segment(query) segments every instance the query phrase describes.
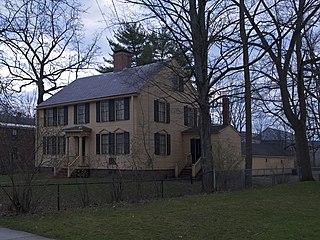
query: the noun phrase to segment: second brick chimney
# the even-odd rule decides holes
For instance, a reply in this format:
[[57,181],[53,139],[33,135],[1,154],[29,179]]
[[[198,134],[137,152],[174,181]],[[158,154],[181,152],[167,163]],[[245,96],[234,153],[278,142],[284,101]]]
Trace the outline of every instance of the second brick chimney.
[[130,68],[131,66],[131,61],[132,57],[130,52],[125,50],[117,50],[119,51],[115,51],[113,55],[114,63],[114,70],[112,71],[116,72],[121,71],[125,68]]
[[222,108],[223,121],[223,125],[229,125],[230,123],[230,110],[229,108],[230,102],[228,97],[223,97],[222,100],[222,106],[223,110]]

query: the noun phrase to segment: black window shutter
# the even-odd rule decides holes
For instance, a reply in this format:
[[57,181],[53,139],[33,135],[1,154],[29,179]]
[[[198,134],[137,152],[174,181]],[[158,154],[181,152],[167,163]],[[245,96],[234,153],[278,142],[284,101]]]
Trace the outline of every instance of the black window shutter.
[[109,133],[109,154],[113,155],[114,153],[115,155],[115,134],[113,133]]
[[171,153],[171,137],[168,133],[167,135],[167,155],[170,155]]
[[154,139],[155,155],[159,155],[160,153],[160,138],[159,133],[155,133],[154,135]]
[[129,120],[130,116],[129,100],[129,97],[125,98],[124,99],[124,120]]
[[154,121],[159,122],[159,101],[158,100],[154,100]]
[[53,126],[57,126],[57,108],[53,108]]
[[130,152],[130,143],[129,132],[124,132],[124,154],[129,154]]
[[109,108],[109,121],[115,121],[115,103],[114,99],[110,99],[108,102]]
[[74,105],[74,124],[77,124],[77,105]]
[[100,122],[100,102],[96,102],[96,122]]
[[47,118],[47,109],[44,109],[44,125],[46,128],[47,124],[47,120],[46,122]]
[[68,125],[68,106],[64,106],[64,125]]
[[85,103],[85,123],[89,123],[90,121],[90,104],[89,103]]
[[186,106],[184,106],[184,125],[187,126],[188,126],[188,107]]
[[96,134],[96,154],[99,155],[100,153],[100,134]]
[[166,103],[166,123],[170,123],[170,103]]

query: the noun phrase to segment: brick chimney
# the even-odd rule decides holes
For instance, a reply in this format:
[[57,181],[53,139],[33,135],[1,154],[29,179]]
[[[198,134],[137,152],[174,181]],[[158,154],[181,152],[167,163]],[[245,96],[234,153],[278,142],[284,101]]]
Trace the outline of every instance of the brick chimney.
[[229,108],[230,102],[228,97],[224,96],[222,99],[222,106],[223,110],[222,108],[223,121],[223,125],[229,125],[230,123],[230,112]]
[[114,61],[114,70],[112,71],[116,72],[121,71],[125,68],[130,68],[131,66],[131,61],[132,57],[130,52],[125,50],[117,50],[119,51],[115,51],[113,55]]

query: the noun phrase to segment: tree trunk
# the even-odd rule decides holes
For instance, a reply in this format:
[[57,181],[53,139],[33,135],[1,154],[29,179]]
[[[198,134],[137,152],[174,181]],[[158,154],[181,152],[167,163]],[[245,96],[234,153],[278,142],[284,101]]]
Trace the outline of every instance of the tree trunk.
[[211,121],[209,111],[209,103],[204,101],[200,105],[200,112],[201,110],[200,117],[200,132],[201,148],[201,152],[203,167],[203,172],[207,172],[211,170],[213,166],[212,152],[211,137]]
[[209,99],[210,79],[208,77],[208,29],[206,25],[206,19],[205,15],[206,11],[206,5],[207,1],[201,0],[189,0],[190,8],[189,14],[190,16],[190,24],[192,36],[192,48],[194,59],[194,73],[196,81],[197,91],[197,98],[200,109],[200,132],[201,150],[201,154],[203,166],[203,171],[205,172],[210,170],[213,164],[212,159],[212,153],[211,134],[210,130],[211,126],[210,110]]
[[37,103],[38,105],[44,101],[43,96],[44,98],[44,90],[45,92],[44,88],[44,85],[42,80],[38,80],[37,84],[38,90],[38,94]]
[[240,34],[242,42],[243,56],[244,73],[245,85],[245,101],[246,123],[246,144],[245,155],[246,153],[245,162],[245,186],[248,187],[252,186],[252,124],[251,101],[251,83],[250,78],[249,59],[248,44],[248,40],[245,27],[245,22],[244,9],[245,5],[244,0],[240,0],[239,10],[240,14]]
[[312,171],[311,168],[309,151],[308,142],[306,134],[306,128],[304,124],[301,124],[296,127],[295,132],[296,150],[296,154],[298,165],[300,169],[301,174],[299,175],[301,176],[300,180],[303,181],[313,181]]

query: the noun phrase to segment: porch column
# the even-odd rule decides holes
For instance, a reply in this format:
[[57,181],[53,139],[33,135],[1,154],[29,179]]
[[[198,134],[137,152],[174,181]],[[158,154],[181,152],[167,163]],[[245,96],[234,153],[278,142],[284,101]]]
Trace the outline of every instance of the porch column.
[[82,155],[83,151],[83,146],[82,141],[83,137],[81,136],[79,136],[79,149],[78,147],[79,151],[79,161],[81,164],[82,166],[83,164],[83,153]]
[[70,151],[70,137],[68,137],[70,136],[66,137],[66,144],[65,148],[66,146],[65,153],[67,159],[68,164],[69,162],[69,157],[70,153],[69,155]]

